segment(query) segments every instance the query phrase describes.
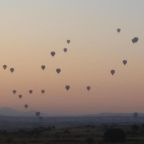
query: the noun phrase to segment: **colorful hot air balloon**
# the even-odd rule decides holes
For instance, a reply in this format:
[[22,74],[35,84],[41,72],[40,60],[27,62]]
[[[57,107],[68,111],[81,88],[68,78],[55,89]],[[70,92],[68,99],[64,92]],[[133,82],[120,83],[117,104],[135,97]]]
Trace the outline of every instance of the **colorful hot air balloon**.
[[139,38],[138,37],[134,37],[132,40],[133,45],[134,44],[138,42],[139,40]]
[[7,65],[3,65],[3,69],[6,70],[7,69]]
[[112,75],[114,75],[116,71],[113,69],[110,71]]
[[52,51],[51,53],[51,57],[52,55],[54,57],[56,53],[54,52],[56,51]]
[[46,66],[45,65],[41,65],[41,69],[44,70],[45,70]]
[[14,68],[10,68],[10,72],[13,73],[14,72]]
[[61,70],[60,68],[57,68],[56,71],[58,74],[62,71]]
[[127,64],[127,60],[123,60],[123,64],[126,65]]
[[70,89],[70,85],[66,85],[65,88],[67,91]]

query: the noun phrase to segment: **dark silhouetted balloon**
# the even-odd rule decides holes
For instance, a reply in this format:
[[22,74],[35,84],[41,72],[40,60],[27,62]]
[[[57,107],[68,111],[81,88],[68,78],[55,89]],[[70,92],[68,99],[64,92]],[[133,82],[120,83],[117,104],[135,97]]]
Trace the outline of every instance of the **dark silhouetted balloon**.
[[17,91],[15,90],[11,91],[14,93],[12,94],[16,94]]
[[27,109],[29,107],[28,104],[26,104],[23,106]]
[[88,86],[85,88],[89,91],[92,89],[90,88],[92,87]]
[[44,88],[43,90],[42,88],[41,93],[44,94],[45,92]]
[[10,72],[13,73],[14,72],[14,68],[10,68]]
[[70,44],[71,41],[69,40],[67,40],[67,44]]
[[61,70],[60,68],[57,68],[56,71],[58,74],[62,71]]
[[29,90],[29,93],[32,94],[33,92],[33,90]]
[[21,93],[20,95],[17,96],[21,99],[22,97]]
[[127,64],[127,60],[123,60],[123,64],[126,65]]
[[46,66],[45,65],[41,65],[41,69],[44,70],[45,70]]
[[6,70],[7,69],[7,65],[3,65],[3,69]]
[[69,50],[66,48],[64,48],[63,51],[66,52]]
[[35,114],[38,118],[40,116],[40,112],[36,112]]
[[68,86],[67,84],[65,87],[66,90],[69,90],[70,88],[69,84]]
[[139,39],[138,37],[134,37],[132,40],[132,43],[136,43],[140,40]]
[[54,52],[56,51],[52,51],[51,53],[51,57],[52,55],[54,57],[56,53]]
[[117,32],[120,33],[121,31],[120,27],[119,29],[118,27]]
[[113,69],[110,71],[112,75],[114,75],[116,71]]

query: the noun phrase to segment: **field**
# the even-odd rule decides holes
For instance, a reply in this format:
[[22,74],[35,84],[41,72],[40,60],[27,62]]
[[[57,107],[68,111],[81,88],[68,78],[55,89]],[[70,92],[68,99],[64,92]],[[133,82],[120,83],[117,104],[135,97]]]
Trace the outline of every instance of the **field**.
[[91,125],[66,127],[64,128],[58,128],[54,126],[44,127],[39,127],[31,129],[22,129],[14,132],[10,132],[3,130],[0,131],[0,143],[3,144],[102,144],[109,143],[104,140],[104,133],[109,129],[119,129],[123,130],[126,136],[126,141],[117,143],[118,144],[124,143],[127,144],[144,144],[144,125],[135,125],[137,124],[131,125],[114,125],[116,124],[110,125],[106,125],[102,124],[104,125]]

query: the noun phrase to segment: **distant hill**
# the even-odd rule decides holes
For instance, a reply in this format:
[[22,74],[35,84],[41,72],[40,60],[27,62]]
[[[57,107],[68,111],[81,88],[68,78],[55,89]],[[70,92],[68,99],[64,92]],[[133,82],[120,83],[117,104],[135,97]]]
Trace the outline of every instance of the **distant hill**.
[[0,116],[33,116],[34,114],[34,112],[26,112],[17,110],[7,107],[1,107],[0,110]]

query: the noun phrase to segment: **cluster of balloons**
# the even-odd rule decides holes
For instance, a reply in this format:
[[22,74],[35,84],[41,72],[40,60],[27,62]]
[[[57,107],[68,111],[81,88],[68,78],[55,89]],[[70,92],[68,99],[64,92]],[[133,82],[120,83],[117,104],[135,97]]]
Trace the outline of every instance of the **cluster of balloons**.
[[[40,119],[42,119],[41,113],[39,112],[35,112],[36,117]],[[15,90],[12,90],[13,95],[16,95],[17,94],[17,90],[13,89]],[[45,89],[41,89],[40,91],[42,95],[43,94],[46,92]],[[23,95],[22,94],[18,94],[18,98],[21,99],[23,98]],[[27,109],[29,108],[29,105],[28,104],[24,104],[24,108]],[[31,88],[28,92],[29,94],[33,94],[33,90]]]
[[[13,67],[10,67],[9,69],[12,74],[15,70]],[[5,64],[2,66],[4,70],[8,69],[8,66]]]
[[[17,94],[17,89],[16,91],[15,89],[13,90],[12,91],[13,95],[16,95],[16,93],[19,99],[22,99],[23,97],[23,95],[22,94]],[[42,118],[41,113],[42,112],[37,111],[36,113],[35,111],[35,116],[40,119]],[[55,72],[58,74],[60,74],[62,72],[61,68],[56,68]],[[65,84],[65,90],[68,91],[71,89],[71,86],[67,84],[66,86]],[[51,53],[50,53],[52,57],[55,57],[56,56],[56,52],[55,51],[51,51]],[[31,96],[34,92],[34,90],[33,89],[29,89],[28,92]],[[42,72],[43,71],[48,67],[45,65],[41,65]],[[41,94],[45,94],[46,92],[46,90],[44,89],[42,89],[40,90]],[[86,90],[89,91],[91,90],[91,86],[87,85],[89,86],[86,86]],[[24,108],[27,109],[29,108],[29,105],[28,104],[24,104]],[[7,65],[3,65],[3,69],[6,70],[7,69]],[[71,41],[69,40],[68,40],[65,42],[69,45]],[[66,52],[68,51],[68,48],[64,48],[63,51]],[[13,72],[14,72],[14,68],[10,68],[10,71]],[[124,63],[126,63],[125,61]]]
[[[131,42],[134,44],[138,42],[139,40],[139,38],[137,37],[135,37],[131,39]],[[125,67],[126,66],[128,62],[125,58],[123,61],[122,59],[122,63]],[[110,71],[111,75],[115,75],[116,71],[115,69],[111,69]],[[121,29],[119,28],[117,28],[117,32],[120,33],[121,31]]]

